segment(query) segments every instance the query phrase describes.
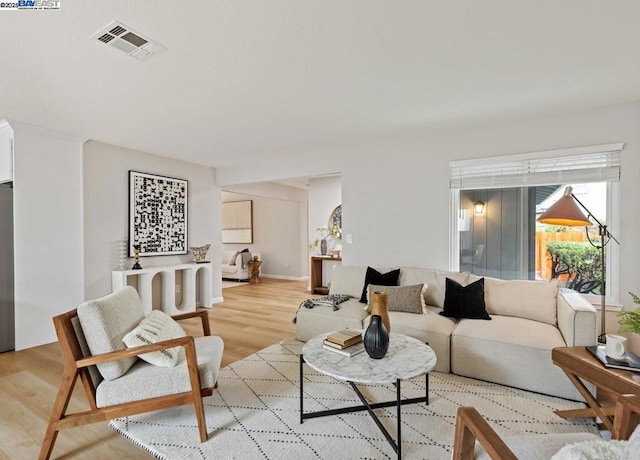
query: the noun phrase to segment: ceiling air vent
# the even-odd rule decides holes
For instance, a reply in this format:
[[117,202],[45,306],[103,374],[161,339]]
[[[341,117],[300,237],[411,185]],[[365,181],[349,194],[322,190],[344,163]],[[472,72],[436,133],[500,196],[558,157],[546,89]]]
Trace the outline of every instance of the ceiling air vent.
[[91,37],[92,40],[96,40],[124,52],[135,59],[141,61],[166,49],[165,47],[142,35],[121,23],[114,21]]

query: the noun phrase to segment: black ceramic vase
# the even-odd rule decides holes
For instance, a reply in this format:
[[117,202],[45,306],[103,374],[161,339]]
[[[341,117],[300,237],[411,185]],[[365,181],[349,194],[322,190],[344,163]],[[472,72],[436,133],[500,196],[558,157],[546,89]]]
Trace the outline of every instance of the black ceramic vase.
[[371,322],[366,331],[364,337],[364,347],[369,356],[374,359],[382,359],[388,350],[389,344],[389,336],[387,331],[382,322],[380,315],[372,315]]

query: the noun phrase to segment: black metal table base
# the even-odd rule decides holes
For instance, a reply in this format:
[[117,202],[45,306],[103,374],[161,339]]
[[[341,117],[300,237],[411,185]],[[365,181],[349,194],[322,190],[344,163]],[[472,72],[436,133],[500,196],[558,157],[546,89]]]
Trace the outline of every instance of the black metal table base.
[[[366,410],[370,415],[396,453],[398,458],[401,459],[401,405],[420,403],[423,402],[428,405],[428,373],[425,374],[425,396],[423,397],[401,399],[401,380],[397,379],[393,384],[396,388],[396,399],[392,401],[369,403],[359,389],[353,382],[347,381],[359,398],[363,405],[353,406],[307,413],[305,414],[303,408],[304,397],[303,384],[303,365],[305,362],[302,353],[300,356],[300,421],[301,425],[306,419],[357,412]],[[395,441],[388,430],[384,427],[379,418],[373,411],[374,409],[397,406],[397,438]]]

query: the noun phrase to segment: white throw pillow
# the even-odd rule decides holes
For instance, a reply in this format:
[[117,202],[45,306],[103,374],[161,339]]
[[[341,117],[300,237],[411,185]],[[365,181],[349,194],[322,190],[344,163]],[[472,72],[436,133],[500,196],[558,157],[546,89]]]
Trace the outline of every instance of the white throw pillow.
[[620,460],[633,460],[638,458],[638,454],[640,451],[640,425],[638,425],[630,437],[626,445],[625,449],[620,456]]
[[[124,336],[123,341],[128,348],[150,344],[186,336],[185,332],[179,324],[164,312],[157,310],[153,310],[150,314],[141,321],[136,328]],[[143,354],[138,357],[154,365],[161,367],[174,367],[178,362],[180,351],[182,347],[175,347]]]
[[580,442],[566,445],[551,458],[551,460],[603,460],[601,459],[613,460],[620,459],[627,443],[626,441],[615,441],[596,440],[592,441]]

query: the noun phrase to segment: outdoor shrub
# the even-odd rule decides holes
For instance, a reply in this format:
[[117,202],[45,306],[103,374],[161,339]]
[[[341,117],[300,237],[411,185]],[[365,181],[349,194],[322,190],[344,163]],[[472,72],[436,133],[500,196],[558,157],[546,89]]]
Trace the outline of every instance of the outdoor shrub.
[[547,252],[551,261],[552,267],[552,278],[559,278],[563,275],[566,275],[566,287],[581,293],[590,293],[599,294],[602,281],[602,269],[599,249],[586,242],[551,241],[547,245]]

